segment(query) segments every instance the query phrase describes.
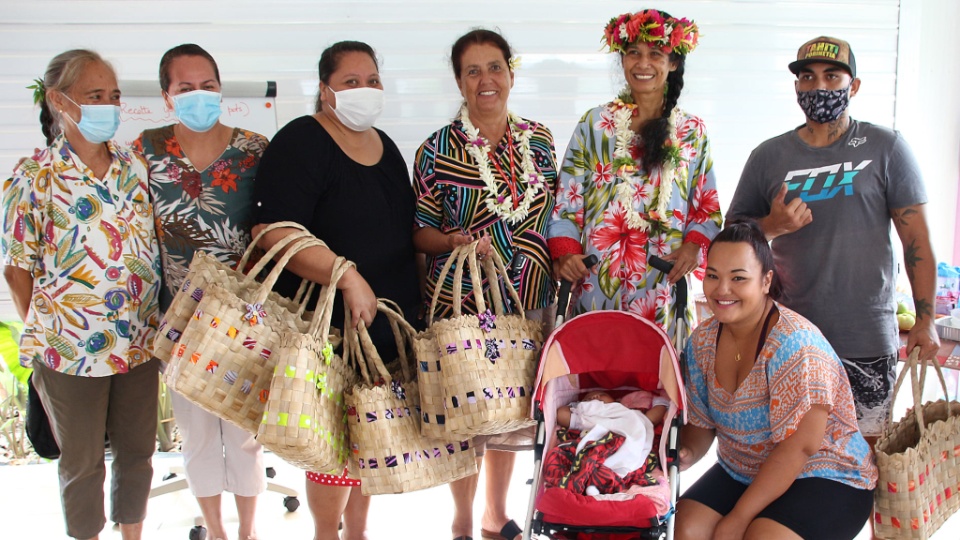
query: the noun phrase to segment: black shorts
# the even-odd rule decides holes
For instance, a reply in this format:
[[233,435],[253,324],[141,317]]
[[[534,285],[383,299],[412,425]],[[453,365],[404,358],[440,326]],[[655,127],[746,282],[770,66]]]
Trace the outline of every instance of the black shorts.
[[[873,490],[863,490],[832,480],[821,478],[804,478],[796,480],[784,494],[765,508],[755,517],[770,519],[788,528],[806,540],[850,540],[856,537],[870,518],[874,502]],[[698,502],[725,516],[730,513],[749,485],[736,481],[717,463],[710,469],[680,497]]]

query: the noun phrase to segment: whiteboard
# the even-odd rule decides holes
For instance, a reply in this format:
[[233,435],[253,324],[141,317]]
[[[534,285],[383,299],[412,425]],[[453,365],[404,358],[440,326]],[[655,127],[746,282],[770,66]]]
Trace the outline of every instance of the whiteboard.
[[[233,127],[240,127],[260,134],[270,139],[277,131],[277,119],[275,101],[277,87],[275,81],[255,82],[235,82],[227,81],[222,84],[221,123]],[[123,146],[128,146],[145,130],[176,123],[176,118],[172,110],[167,108],[157,81],[121,81],[120,85],[121,93],[121,122],[114,139]]]

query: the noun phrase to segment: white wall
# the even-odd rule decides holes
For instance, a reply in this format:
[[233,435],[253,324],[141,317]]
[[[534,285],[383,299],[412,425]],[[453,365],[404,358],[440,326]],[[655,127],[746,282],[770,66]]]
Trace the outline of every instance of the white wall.
[[[623,81],[613,56],[599,52],[602,28],[611,16],[643,8],[645,3],[604,0],[491,0],[483,2],[452,2],[448,0],[379,0],[281,1],[225,0],[183,1],[0,0],[0,171],[10,170],[17,158],[43,143],[29,91],[25,89],[54,54],[73,47],[92,47],[114,62],[122,79],[156,80],[159,58],[167,48],[185,42],[198,42],[217,58],[225,85],[231,80],[277,80],[277,113],[280,124],[312,111],[317,82],[316,62],[323,47],[342,39],[366,40],[380,52],[389,106],[378,125],[396,140],[409,164],[417,145],[454,115],[460,100],[449,66],[449,48],[457,37],[473,26],[498,27],[523,58],[511,97],[511,108],[552,128],[561,154],[577,120],[586,109],[610,99]],[[852,43],[863,85],[851,108],[856,118],[902,129],[923,161],[938,220],[953,220],[958,159],[957,126],[958,64],[957,0],[662,0],[648,4],[697,21],[702,31],[700,47],[689,57],[682,106],[705,119],[712,140],[722,208],[727,207],[747,155],[759,142],[794,127],[803,120],[793,92],[793,77],[786,68],[802,42],[821,34],[836,35]],[[938,254],[952,253],[953,228],[941,227],[934,232]],[[913,90],[897,72],[917,67]]]
[[937,259],[960,265],[960,224],[957,219],[958,199],[958,182],[960,178],[960,38],[960,0],[902,0],[895,126],[910,142],[923,171],[930,198],[927,210]]

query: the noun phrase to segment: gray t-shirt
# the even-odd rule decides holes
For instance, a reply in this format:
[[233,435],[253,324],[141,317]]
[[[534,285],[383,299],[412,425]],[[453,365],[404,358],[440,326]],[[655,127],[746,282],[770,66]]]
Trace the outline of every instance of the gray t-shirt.
[[727,216],[728,220],[744,217],[759,218],[769,214],[771,203],[785,181],[788,187],[785,203],[800,196],[812,211],[813,222],[797,231],[776,238],[772,243],[776,269],[783,283],[782,303],[816,324],[842,358],[865,358],[893,354],[899,348],[894,299],[895,273],[891,237],[891,210],[928,202],[919,167],[911,151],[898,132],[868,123],[853,121],[841,140],[827,147],[815,148],[804,143],[798,135],[798,128],[763,143],[753,151],[745,166]]

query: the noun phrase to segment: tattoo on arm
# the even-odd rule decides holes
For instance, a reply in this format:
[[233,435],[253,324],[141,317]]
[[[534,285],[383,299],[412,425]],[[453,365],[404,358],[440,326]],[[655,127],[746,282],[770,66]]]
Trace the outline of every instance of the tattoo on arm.
[[893,216],[895,221],[899,227],[907,226],[910,220],[918,214],[916,210],[909,207],[899,211],[894,211]]
[[908,246],[904,246],[904,262],[908,276],[912,281],[914,274],[914,272],[918,263],[923,260],[919,255],[919,247],[917,244],[916,240],[912,240]]
[[925,299],[915,299],[915,310],[918,317],[933,317],[933,310],[929,301]]

